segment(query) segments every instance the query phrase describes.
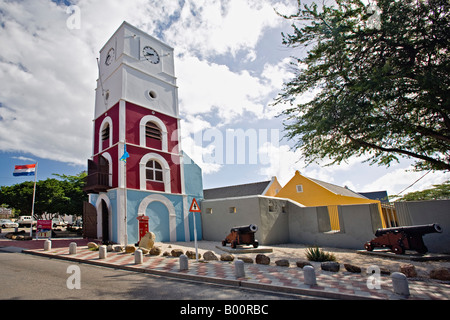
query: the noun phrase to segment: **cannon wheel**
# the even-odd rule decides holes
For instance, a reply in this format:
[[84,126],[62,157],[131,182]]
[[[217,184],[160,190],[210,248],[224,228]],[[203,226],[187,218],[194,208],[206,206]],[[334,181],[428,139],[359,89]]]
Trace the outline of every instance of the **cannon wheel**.
[[222,242],[222,246],[226,246],[227,242],[228,241],[224,240]]
[[237,241],[235,240],[231,242],[231,248],[235,249],[237,245]]
[[420,254],[426,254],[428,252],[428,248],[425,246],[418,248],[415,250]]
[[391,251],[395,253],[396,254],[404,254],[405,251],[404,248],[399,245],[393,245],[391,249]]
[[255,240],[253,243],[253,247],[256,248],[258,248],[259,244],[259,242]]
[[364,246],[364,248],[368,251],[373,251],[374,248],[370,242],[366,242]]

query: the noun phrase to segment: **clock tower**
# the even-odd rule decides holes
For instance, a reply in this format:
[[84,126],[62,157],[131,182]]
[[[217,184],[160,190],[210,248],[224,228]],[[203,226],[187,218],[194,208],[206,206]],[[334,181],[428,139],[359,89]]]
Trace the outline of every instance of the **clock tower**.
[[201,169],[182,151],[179,131],[180,125],[177,88],[174,65],[174,49],[124,21],[100,51],[98,60],[99,76],[97,82],[93,130],[93,144],[92,157],[88,162],[88,176],[85,190],[89,193],[90,212],[91,220],[96,220],[95,228],[91,225],[92,233],[96,232],[96,238],[112,242],[125,244],[139,241],[138,218],[145,216],[149,218],[149,230],[155,233],[157,241],[193,241],[193,221],[188,210],[193,197],[202,199],[202,186]]

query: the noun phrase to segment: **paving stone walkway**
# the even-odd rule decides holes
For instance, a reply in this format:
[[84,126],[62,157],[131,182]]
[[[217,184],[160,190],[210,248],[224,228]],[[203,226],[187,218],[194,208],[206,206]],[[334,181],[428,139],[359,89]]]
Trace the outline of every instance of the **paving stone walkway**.
[[143,264],[135,264],[134,254],[107,252],[107,259],[99,259],[99,251],[90,251],[83,243],[79,243],[76,254],[69,254],[69,240],[66,246],[60,246],[44,252],[43,242],[41,248],[30,248],[23,251],[25,253],[69,260],[83,263],[87,263],[172,277],[251,288],[306,295],[322,298],[337,299],[373,299],[394,300],[398,299],[415,300],[450,300],[450,284],[433,281],[417,281],[409,280],[410,296],[406,297],[394,294],[391,277],[382,275],[378,277],[365,274],[359,274],[342,271],[335,273],[315,269],[317,285],[312,286],[304,284],[304,274],[301,268],[290,268],[270,265],[244,264],[245,277],[236,279],[234,262],[214,261],[202,262],[204,261],[189,260],[189,270],[179,271],[179,258],[144,255]]

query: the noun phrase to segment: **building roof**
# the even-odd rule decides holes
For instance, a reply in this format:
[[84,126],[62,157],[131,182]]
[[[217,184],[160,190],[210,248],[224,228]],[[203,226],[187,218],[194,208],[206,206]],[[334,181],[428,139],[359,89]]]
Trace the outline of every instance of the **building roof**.
[[387,192],[388,191],[376,191],[372,192],[360,192],[358,193],[370,199],[377,200],[378,200],[383,203],[389,203],[389,198]]
[[225,198],[234,197],[254,195],[262,195],[271,182],[270,180],[268,181],[258,182],[254,183],[238,185],[216,188],[203,190],[204,198],[206,200]]
[[346,187],[342,187],[329,183],[321,181],[316,179],[308,178],[309,179],[323,187],[332,192],[338,195],[353,197],[367,199],[365,196],[359,193],[355,192],[351,190]]

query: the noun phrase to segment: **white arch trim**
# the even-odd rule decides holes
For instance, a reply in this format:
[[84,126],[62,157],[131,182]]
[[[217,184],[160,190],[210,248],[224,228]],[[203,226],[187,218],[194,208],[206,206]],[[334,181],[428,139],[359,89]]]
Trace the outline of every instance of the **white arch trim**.
[[113,138],[113,123],[111,117],[108,116],[104,118],[99,128],[98,135],[98,150],[99,154],[103,149],[102,136],[102,131],[106,123],[108,123],[110,127],[109,140],[109,147],[113,146],[112,145]]
[[139,206],[138,211],[138,216],[142,216],[146,215],[146,210],[149,204],[155,201],[160,202],[165,205],[168,210],[169,216],[169,225],[170,241],[176,241],[176,217],[175,208],[172,203],[169,199],[162,195],[157,194],[153,194],[146,197],[142,200]]
[[142,157],[139,165],[140,183],[140,190],[147,190],[146,177],[146,163],[150,160],[154,160],[158,161],[161,165],[163,170],[163,175],[164,191],[171,194],[171,177],[170,168],[168,163],[161,155],[154,153],[148,153]]
[[107,206],[108,210],[108,227],[110,239],[111,240],[113,236],[112,229],[112,208],[111,203],[109,197],[105,194],[100,194],[98,198],[97,199],[95,207],[96,207],[97,213],[97,237],[102,239],[103,235],[103,230],[102,225],[103,221],[102,216],[102,208],[101,201],[104,200]]
[[112,178],[113,172],[112,159],[111,155],[107,152],[105,152],[101,154],[108,162],[108,180],[109,186],[112,186]]
[[155,116],[151,115],[147,115],[142,118],[140,122],[140,128],[139,126],[140,134],[140,146],[145,147],[146,147],[146,125],[148,121],[155,123],[160,128],[161,132],[162,143],[162,147],[161,151],[168,152],[168,137],[167,128],[163,122],[162,120]]

